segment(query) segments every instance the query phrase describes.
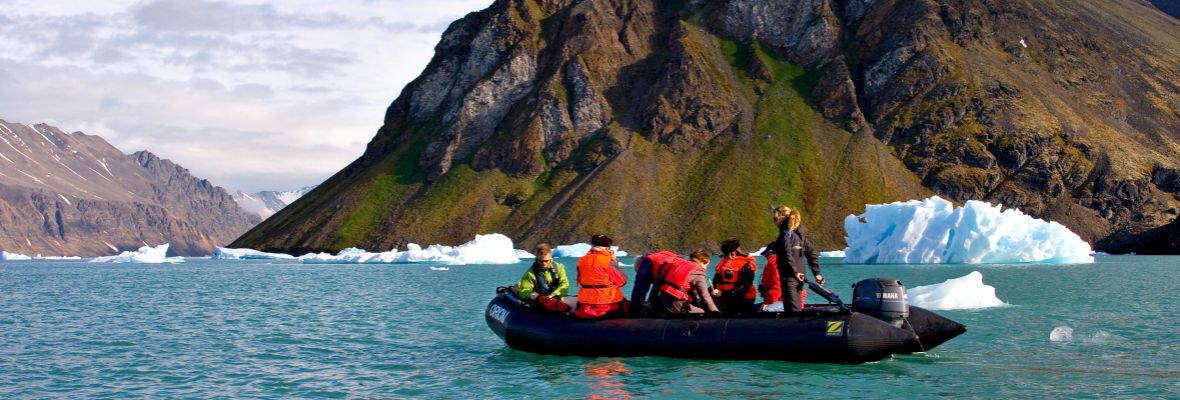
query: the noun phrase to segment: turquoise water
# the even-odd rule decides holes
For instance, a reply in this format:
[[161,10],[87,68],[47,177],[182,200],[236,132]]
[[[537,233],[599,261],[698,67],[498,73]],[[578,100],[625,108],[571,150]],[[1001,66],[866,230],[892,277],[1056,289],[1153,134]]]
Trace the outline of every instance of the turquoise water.
[[[820,365],[767,361],[723,361],[656,358],[605,359],[541,356],[509,350],[487,327],[482,313],[496,286],[514,281],[528,264],[451,266],[447,271],[432,270],[426,265],[308,265],[255,261],[190,260],[180,265],[101,265],[73,262],[0,262],[0,398],[84,397],[93,398],[161,397],[564,398],[582,397],[777,398],[800,396],[811,398],[1058,397],[1180,397],[1180,324],[1176,320],[1180,257],[1110,256],[1088,265],[926,266],[863,266],[828,264],[823,271],[833,289],[848,299],[852,282],[870,276],[895,276],[911,287],[936,283],[978,270],[1010,307],[940,312],[968,326],[970,331],[927,354],[904,356],[864,365]],[[1075,329],[1071,342],[1049,342],[1050,332],[1059,325]]]

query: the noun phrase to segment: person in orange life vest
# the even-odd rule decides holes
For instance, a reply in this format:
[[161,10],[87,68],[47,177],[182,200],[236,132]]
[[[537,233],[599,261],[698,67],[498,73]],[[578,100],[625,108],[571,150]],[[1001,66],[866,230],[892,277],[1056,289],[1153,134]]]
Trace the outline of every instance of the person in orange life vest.
[[649,299],[651,311],[657,314],[666,314],[703,313],[707,311],[713,313],[720,312],[712,300],[708,286],[705,267],[710,262],[710,254],[703,250],[697,250],[686,260],[670,252],[649,253],[646,257],[651,261],[653,277],[652,283],[655,289],[651,294]]
[[[765,264],[758,289],[763,298],[763,302],[759,307],[759,311],[764,311],[778,303],[778,307],[781,311],[782,306],[781,287],[778,271],[776,267],[777,258],[768,245],[762,254],[767,260]],[[805,299],[807,295],[807,290],[800,291],[800,304],[805,304]]]
[[804,258],[809,266],[815,278],[816,282],[822,285],[825,281],[820,272],[819,256],[816,249],[806,237],[806,230],[801,227],[801,214],[797,211],[785,206],[780,206],[773,210],[774,221],[779,226],[780,232],[771,248],[776,256],[776,266],[778,270],[785,312],[797,312],[803,309],[799,294],[805,289],[805,281]]
[[553,259],[551,246],[545,243],[540,243],[536,249],[536,258],[534,262],[521,278],[514,288],[518,297],[548,310],[561,313],[567,313],[571,308],[561,300],[569,293],[569,284],[564,266]]
[[592,247],[588,253],[580,259],[577,266],[578,272],[577,282],[580,288],[577,298],[577,305],[573,314],[581,318],[596,318],[616,314],[625,314],[627,307],[621,289],[627,282],[625,275],[619,267],[618,261],[610,247],[613,242],[610,238],[604,235],[592,235],[591,242]]
[[718,298],[716,302],[718,307],[727,315],[744,315],[754,311],[754,303],[757,295],[754,283],[757,270],[756,259],[741,249],[740,242],[737,238],[730,238],[721,242],[722,257],[716,267],[712,282],[714,288],[713,296]]

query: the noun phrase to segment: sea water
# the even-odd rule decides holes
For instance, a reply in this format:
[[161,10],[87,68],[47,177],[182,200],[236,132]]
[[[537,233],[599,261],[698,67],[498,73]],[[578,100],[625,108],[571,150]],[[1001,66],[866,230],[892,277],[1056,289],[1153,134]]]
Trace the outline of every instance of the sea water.
[[[910,287],[939,283],[977,270],[1008,306],[939,312],[968,326],[968,332],[927,353],[901,356],[862,365],[807,364],[775,361],[692,360],[655,357],[597,358],[543,356],[511,350],[487,328],[483,312],[496,287],[514,282],[529,265],[454,265],[446,270],[431,269],[430,264],[360,265],[309,265],[278,261],[191,260],[175,265],[110,265],[55,261],[0,262],[0,398],[86,397],[91,398],[195,397],[528,398],[746,398],[1127,397],[1180,398],[1180,328],[1176,293],[1180,291],[1180,257],[1110,256],[1082,265],[988,265],[886,266],[844,265],[826,258],[824,272],[830,287],[847,300],[852,282],[874,276],[897,277]],[[573,278],[575,260],[563,260]],[[1068,338],[1060,334],[1062,326],[1073,332]]]

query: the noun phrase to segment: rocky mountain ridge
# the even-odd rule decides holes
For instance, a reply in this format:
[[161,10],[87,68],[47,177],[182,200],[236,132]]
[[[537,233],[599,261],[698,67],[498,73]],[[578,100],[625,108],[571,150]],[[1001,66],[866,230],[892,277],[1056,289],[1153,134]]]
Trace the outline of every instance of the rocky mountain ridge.
[[719,238],[735,235],[756,243],[774,237],[765,209],[768,204],[786,203],[802,209],[815,241],[825,248],[842,248],[842,218],[868,204],[939,194],[959,202],[974,199],[996,202],[1063,223],[1101,249],[1136,249],[1139,237],[1172,222],[1180,208],[1180,22],[1143,1],[966,1],[838,0],[608,1],[502,0],[453,24],[442,37],[430,66],[389,106],[385,122],[363,156],[312,192],[240,238],[234,245],[280,251],[333,250],[352,245],[381,250],[409,242],[460,243],[481,232],[500,231],[523,243],[583,241],[592,232],[607,232],[634,249],[712,247]]
[[247,212],[257,215],[263,219],[267,218],[304,195],[314,189],[316,185],[312,185],[294,190],[284,191],[260,191],[250,195],[240,191],[235,191],[232,195],[235,200],[241,208]]
[[0,120],[0,249],[14,253],[51,255],[90,256],[108,255],[150,244],[171,243],[170,252],[175,255],[196,256],[212,254],[213,246],[223,245],[260,221],[258,217],[244,214],[225,190],[205,180],[194,177],[184,168],[147,151],[124,154],[101,138],[79,132],[67,133],[46,124],[27,125]]

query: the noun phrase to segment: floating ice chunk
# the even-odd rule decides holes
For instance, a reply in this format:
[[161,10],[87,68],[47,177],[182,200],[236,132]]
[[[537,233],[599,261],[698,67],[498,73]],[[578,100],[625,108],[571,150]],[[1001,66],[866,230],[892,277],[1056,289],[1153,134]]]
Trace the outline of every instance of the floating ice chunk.
[[845,252],[842,250],[837,250],[833,251],[830,251],[820,252],[820,256],[822,257],[826,257],[841,258],[846,257]]
[[523,259],[534,259],[537,257],[536,256],[524,250],[519,249],[515,249],[516,254],[518,258]]
[[1069,342],[1073,340],[1073,329],[1068,326],[1059,326],[1054,328],[1051,332],[1049,336],[1049,340],[1053,342]]
[[845,219],[846,243],[846,263],[892,264],[899,263],[1093,263],[1090,245],[1061,224],[1032,218],[1015,209],[1001,210],[1002,206],[978,201],[969,201],[961,207],[955,207],[950,202],[935,196],[922,201],[915,200],[867,206],[864,215],[850,215]]
[[227,260],[241,260],[264,259],[295,259],[295,257],[287,254],[277,253],[269,253],[258,251],[253,249],[239,248],[230,248],[216,247],[212,259]]
[[449,267],[439,267],[431,266],[430,268],[431,270],[440,271],[445,271],[449,270]]
[[501,234],[490,234],[488,235],[476,235],[475,239],[465,244],[454,247],[435,244],[425,249],[414,243],[407,244],[407,251],[394,250],[378,253],[373,253],[357,248],[344,249],[334,256],[326,253],[308,254],[297,257],[305,263],[314,264],[356,264],[389,263],[442,262],[453,264],[511,264],[521,262],[510,238]]
[[147,246],[140,247],[137,251],[125,251],[118,255],[93,258],[90,262],[99,263],[177,263],[185,261],[182,257],[165,257],[170,244],[166,243],[155,247]]
[[576,243],[578,244],[566,245],[560,245],[555,248],[553,252],[553,257],[572,258],[579,258],[586,255],[592,247],[590,244],[584,243]]
[[[553,252],[553,257],[570,258],[579,258],[584,256],[588,253],[592,246],[586,243],[576,243],[578,244],[566,245],[560,245],[555,248]],[[617,257],[625,257],[629,255],[626,251],[619,250],[618,246],[610,246],[611,250],[614,251]]]
[[82,260],[83,258],[79,256],[43,256],[39,254],[33,257],[34,260],[52,260],[56,261],[61,260]]
[[912,288],[907,290],[908,303],[913,305],[932,310],[975,309],[1002,306],[1006,304],[996,297],[994,287],[983,284],[983,276],[979,271],[975,271],[965,276],[948,280],[943,283]]
[[26,255],[14,253],[10,253],[5,251],[0,251],[0,260],[5,261],[32,260],[32,257]]

